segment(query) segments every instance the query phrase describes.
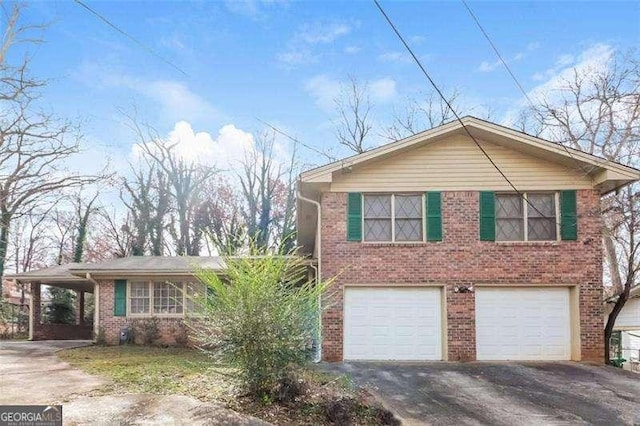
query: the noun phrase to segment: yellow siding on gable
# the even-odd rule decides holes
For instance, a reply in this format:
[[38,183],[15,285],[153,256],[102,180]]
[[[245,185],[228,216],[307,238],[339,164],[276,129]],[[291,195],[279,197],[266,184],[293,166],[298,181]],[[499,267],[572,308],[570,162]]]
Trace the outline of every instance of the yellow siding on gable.
[[[331,192],[364,191],[378,192],[389,191],[414,191],[437,190],[461,191],[478,190],[512,191],[511,187],[469,137],[456,135],[361,167],[356,167],[350,172],[335,172],[331,186]],[[481,141],[481,145],[518,190],[526,191],[539,190],[588,189],[593,187],[593,182],[584,172],[539,159],[495,144]]]

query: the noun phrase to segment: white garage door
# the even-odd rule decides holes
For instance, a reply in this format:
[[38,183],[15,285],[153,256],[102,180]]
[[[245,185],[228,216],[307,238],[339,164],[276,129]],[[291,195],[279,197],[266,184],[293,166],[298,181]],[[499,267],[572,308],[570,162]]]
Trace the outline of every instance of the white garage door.
[[344,360],[442,360],[441,321],[441,290],[437,288],[353,288],[345,289],[344,310]]
[[477,288],[476,293],[476,339],[478,360],[569,360],[571,356],[570,309],[569,288],[519,288],[513,289],[491,288]]

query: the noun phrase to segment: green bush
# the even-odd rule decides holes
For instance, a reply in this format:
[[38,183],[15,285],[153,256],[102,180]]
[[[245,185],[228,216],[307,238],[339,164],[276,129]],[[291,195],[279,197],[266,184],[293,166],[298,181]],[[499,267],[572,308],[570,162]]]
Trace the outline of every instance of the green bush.
[[75,315],[75,295],[71,290],[55,287],[50,287],[49,290],[50,300],[44,308],[44,322],[51,324],[75,324],[76,320]]
[[622,368],[624,363],[627,361],[626,359],[621,357],[618,357],[610,360],[610,364],[615,367]]
[[195,341],[218,361],[237,368],[248,393],[258,398],[275,398],[280,385],[294,367],[305,364],[313,355],[313,341],[318,329],[319,300],[327,285],[309,279],[308,268],[303,259],[296,256],[266,255],[258,257],[226,258],[226,270],[224,278],[209,270],[198,271],[196,275],[208,288],[208,295],[202,299],[201,315],[187,319]]

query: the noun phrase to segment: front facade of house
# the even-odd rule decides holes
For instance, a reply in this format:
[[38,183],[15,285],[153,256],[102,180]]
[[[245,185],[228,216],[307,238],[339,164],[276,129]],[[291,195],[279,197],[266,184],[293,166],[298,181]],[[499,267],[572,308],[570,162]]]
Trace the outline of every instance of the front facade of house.
[[[140,343],[143,335],[152,327],[158,328],[153,343],[165,345],[183,344],[186,337],[183,321],[186,316],[197,314],[197,301],[205,292],[205,286],[193,276],[195,270],[203,268],[219,271],[223,269],[223,260],[218,257],[204,257],[134,256],[90,264],[67,264],[11,276],[9,278],[30,285],[31,294],[30,321],[30,340],[43,340],[96,339],[108,344],[118,344],[122,330],[128,329],[132,331],[134,340]],[[44,324],[41,319],[41,294],[43,285],[67,288],[77,292],[77,312],[84,313],[84,293],[92,293],[94,304],[93,326],[89,326],[80,320],[75,324]]]
[[[638,171],[593,157],[474,118],[464,118],[465,126],[453,123],[302,174],[298,210],[299,239],[304,249],[318,258],[320,273],[324,279],[337,277],[324,303],[322,358],[327,361],[356,360],[603,360],[602,268],[600,196],[640,177]],[[470,132],[511,183],[510,185],[466,132]]]

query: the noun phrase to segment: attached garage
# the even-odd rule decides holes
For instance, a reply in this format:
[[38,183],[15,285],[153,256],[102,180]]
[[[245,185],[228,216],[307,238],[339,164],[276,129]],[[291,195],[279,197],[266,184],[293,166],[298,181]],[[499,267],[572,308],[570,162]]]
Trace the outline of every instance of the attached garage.
[[475,296],[476,300],[476,347],[478,360],[571,360],[571,301],[569,288],[547,288],[541,287],[521,288],[477,288]]
[[410,288],[406,287],[346,287],[344,295],[344,360],[442,360],[442,289],[435,287]]

